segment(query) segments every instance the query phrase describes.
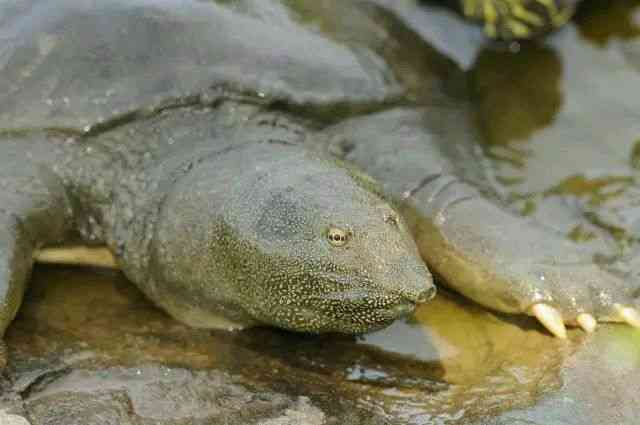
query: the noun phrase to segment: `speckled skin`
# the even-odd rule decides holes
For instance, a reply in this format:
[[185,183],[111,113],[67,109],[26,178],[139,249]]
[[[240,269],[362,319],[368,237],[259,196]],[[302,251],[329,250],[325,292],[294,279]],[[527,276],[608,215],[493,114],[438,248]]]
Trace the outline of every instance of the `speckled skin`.
[[[416,303],[428,300],[435,291],[429,274],[402,219],[381,196],[372,180],[318,153],[305,149],[285,123],[247,125],[239,131],[221,131],[217,137],[202,137],[230,108],[205,109],[179,108],[96,137],[68,138],[37,134],[30,137],[8,137],[0,146],[0,158],[12,160],[0,167],[11,172],[1,177],[13,189],[3,192],[3,215],[16,224],[3,235],[5,278],[1,280],[6,306],[1,311],[0,328],[3,332],[19,306],[31,266],[34,249],[61,241],[78,231],[85,243],[105,244],[114,252],[123,271],[148,297],[179,320],[198,327],[219,327],[219,316],[238,326],[269,324],[296,331],[357,333],[379,328],[412,311]],[[333,246],[327,238],[329,228],[345,229],[351,235],[344,246]],[[13,164],[19,164],[24,180],[19,185]],[[154,137],[153,133],[173,132],[172,138]],[[190,129],[181,137],[180,130]]]

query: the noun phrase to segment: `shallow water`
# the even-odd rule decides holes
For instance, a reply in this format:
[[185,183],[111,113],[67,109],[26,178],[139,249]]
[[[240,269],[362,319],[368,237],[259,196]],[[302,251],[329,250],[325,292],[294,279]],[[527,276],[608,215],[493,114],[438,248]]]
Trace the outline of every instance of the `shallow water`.
[[577,19],[577,23],[551,37],[544,45],[522,44],[516,52],[485,49],[479,55],[472,70],[473,93],[488,155],[493,159],[494,186],[504,199],[518,210],[589,246],[602,257],[615,257],[635,248],[638,232],[637,144],[640,139],[640,105],[637,94],[640,90],[640,26],[637,1],[586,2]]
[[[420,308],[415,315],[384,330],[361,337],[327,336],[302,336],[265,328],[236,332],[194,330],[175,321],[149,303],[137,289],[118,274],[42,266],[37,271],[23,308],[8,332],[7,341],[11,349],[11,368],[31,370],[42,359],[76,369],[87,368],[97,370],[113,366],[130,366],[159,363],[172,367],[225,370],[286,393],[318,395],[329,412],[347,402],[393,419],[404,418],[412,424],[437,419],[452,423],[512,407],[525,407],[536,399],[540,392],[558,387],[557,373],[563,353],[569,353],[571,345],[546,335],[535,322],[526,318],[499,317],[444,291],[431,303]],[[575,333],[572,337],[579,341],[582,335]]]

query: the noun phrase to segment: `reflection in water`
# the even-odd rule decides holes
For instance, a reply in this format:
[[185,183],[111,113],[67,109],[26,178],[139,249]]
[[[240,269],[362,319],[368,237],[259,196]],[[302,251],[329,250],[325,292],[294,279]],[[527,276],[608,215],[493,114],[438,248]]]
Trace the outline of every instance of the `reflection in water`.
[[477,59],[472,72],[473,87],[479,116],[479,126],[483,129],[485,138],[490,144],[502,146],[514,141],[522,141],[533,135],[535,131],[552,124],[563,101],[561,84],[562,72],[562,63],[557,53],[549,47],[531,43],[522,45],[520,52],[487,48],[482,51]]
[[586,423],[598,425],[608,425],[612,424],[633,425],[637,424],[637,406],[640,401],[640,332],[623,326],[603,328],[565,363],[560,373],[564,384],[561,392],[547,394],[541,402],[530,409],[505,413],[496,424],[546,424],[581,425]]
[[[439,363],[442,373],[441,379],[447,382],[462,385],[481,382],[488,375],[502,373],[512,365],[518,364],[524,374],[538,374],[529,368],[535,368],[545,355],[540,347],[549,346],[549,342],[555,340],[540,333],[535,321],[522,317],[499,317],[483,308],[468,302],[453,294],[441,290],[438,298],[432,302],[419,308],[412,319],[405,322],[399,322],[387,329],[362,337],[362,342],[378,347],[388,352],[399,353],[427,363]],[[528,378],[522,375],[523,381]]]
[[211,368],[237,373],[276,390],[299,394],[325,394],[328,409],[335,409],[345,402],[379,410],[394,417],[437,418],[471,417],[531,403],[541,391],[555,387],[559,364],[567,345],[543,333],[536,323],[526,318],[500,318],[453,295],[443,293],[431,303],[420,308],[414,316],[385,330],[358,338],[334,335],[305,336],[264,328],[233,333],[192,329],[173,320],[154,307],[130,284],[121,276],[58,268],[39,268],[18,318],[10,328],[7,337],[11,350],[11,368],[30,369],[43,358],[58,364],[78,368],[99,369],[116,365],[134,366],[152,362],[191,368]]

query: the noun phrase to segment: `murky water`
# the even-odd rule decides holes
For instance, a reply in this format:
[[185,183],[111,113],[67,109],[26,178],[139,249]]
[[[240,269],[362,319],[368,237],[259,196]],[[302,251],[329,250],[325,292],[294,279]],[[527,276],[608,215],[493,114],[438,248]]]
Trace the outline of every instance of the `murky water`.
[[[60,366],[96,370],[110,366],[158,363],[171,367],[224,370],[247,377],[260,385],[290,394],[311,395],[327,412],[357,406],[403,424],[470,423],[488,415],[507,415],[504,423],[581,423],[578,413],[587,405],[595,423],[604,423],[615,415],[616,423],[628,423],[639,390],[624,382],[640,374],[639,333],[622,327],[604,326],[594,339],[572,330],[568,343],[554,339],[530,318],[495,314],[443,290],[435,300],[419,308],[414,315],[386,329],[360,337],[297,335],[265,328],[233,333],[190,329],[155,308],[122,275],[88,270],[40,267],[35,274],[34,281],[18,317],[7,333],[13,370],[33,370],[44,359]],[[479,140],[473,139],[485,154],[482,171],[488,185],[506,204],[591,247],[603,262],[618,267],[633,264],[640,221],[640,192],[636,183],[640,126],[640,8],[635,1],[588,1],[574,24],[545,41],[506,46],[482,45],[475,28],[464,25],[448,46],[446,36],[431,45],[418,29],[439,35],[440,15],[420,15],[429,9],[412,1],[397,2],[391,10],[379,8],[380,0],[355,9],[339,1],[302,2],[287,1],[302,22],[341,42],[364,45],[384,58],[408,93],[398,104],[439,104],[472,109]],[[442,46],[449,47],[448,56],[442,54]]]
[[[159,362],[171,367],[214,368],[244,375],[264,384],[298,394],[325,394],[329,408],[338,400],[346,400],[396,419],[405,418],[413,423],[423,423],[430,418],[466,419],[514,407],[526,407],[543,392],[560,386],[557,376],[563,355],[572,347],[545,334],[533,320],[498,316],[444,291],[431,303],[420,308],[413,317],[396,323],[387,329],[361,337],[327,336],[302,336],[265,328],[233,333],[195,330],[175,321],[149,303],[136,289],[119,274],[43,267],[37,270],[32,287],[18,318],[8,332],[7,341],[12,351],[11,367],[30,369],[39,358],[56,359],[62,364],[94,369],[118,365],[133,366]],[[576,332],[572,337],[578,341],[582,337]]]

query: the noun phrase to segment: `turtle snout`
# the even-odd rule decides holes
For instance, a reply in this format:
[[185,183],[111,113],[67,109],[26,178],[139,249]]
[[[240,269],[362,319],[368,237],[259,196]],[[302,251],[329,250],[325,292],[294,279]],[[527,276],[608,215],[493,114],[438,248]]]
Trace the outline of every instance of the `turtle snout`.
[[428,285],[423,288],[417,290],[409,291],[402,291],[401,296],[407,303],[416,304],[424,303],[428,302],[434,298],[437,292],[436,288],[433,283],[429,283]]
[[411,303],[401,303],[391,308],[392,313],[393,312],[394,317],[400,317],[405,316],[412,313],[415,309],[415,304]]
[[435,286],[432,283],[429,287],[424,289],[423,291],[419,292],[416,298],[416,303],[425,303],[431,300],[435,297],[437,291]]
[[425,303],[431,300],[436,295],[436,287],[431,283],[420,291],[416,292],[411,292],[402,294],[402,297],[400,302],[391,308],[395,317],[401,317],[413,313],[418,303]]
[[420,265],[420,266],[414,268],[411,273],[406,273],[396,289],[398,295],[403,299],[410,303],[414,304],[425,303],[433,299],[436,293],[436,288],[433,282],[432,276],[425,266]]

